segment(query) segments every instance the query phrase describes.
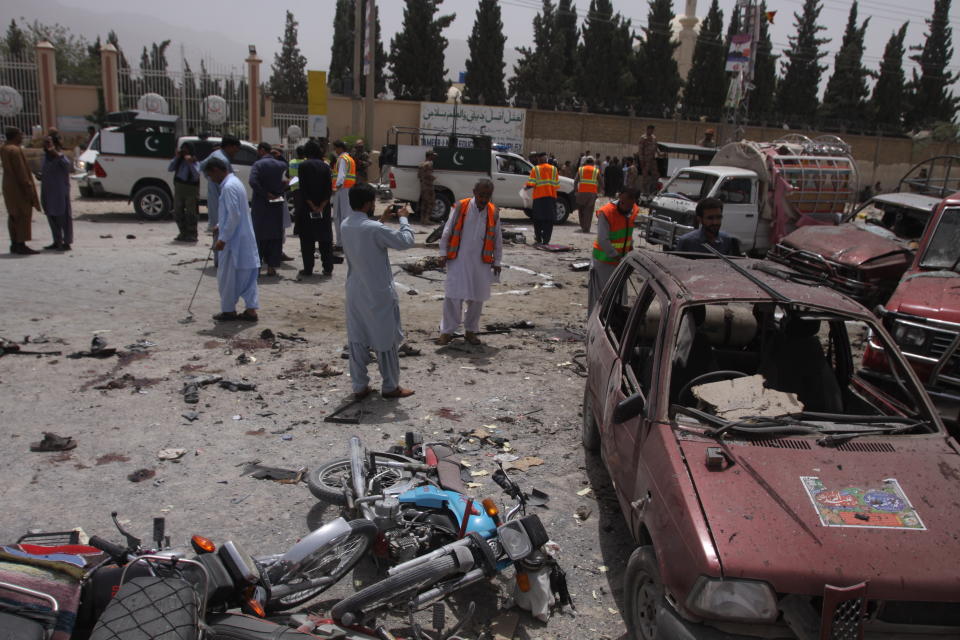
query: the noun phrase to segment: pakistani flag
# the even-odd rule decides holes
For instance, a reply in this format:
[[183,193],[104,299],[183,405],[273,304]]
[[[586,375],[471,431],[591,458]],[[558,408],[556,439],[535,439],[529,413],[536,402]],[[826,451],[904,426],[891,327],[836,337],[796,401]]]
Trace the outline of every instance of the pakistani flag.
[[436,157],[434,161],[434,169],[439,170],[445,170],[490,173],[491,167],[491,154],[490,150],[464,148],[435,148]]
[[125,155],[170,158],[176,153],[176,135],[172,133],[166,133],[135,131],[129,131],[124,133],[125,139]]

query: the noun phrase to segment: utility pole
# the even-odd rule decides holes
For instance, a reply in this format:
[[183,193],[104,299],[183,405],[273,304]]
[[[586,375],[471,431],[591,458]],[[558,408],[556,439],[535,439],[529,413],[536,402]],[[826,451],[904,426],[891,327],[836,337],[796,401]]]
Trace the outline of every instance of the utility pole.
[[352,72],[353,76],[352,85],[352,106],[351,135],[356,134],[360,129],[360,101],[361,93],[360,89],[361,67],[362,61],[361,56],[362,50],[361,45],[363,30],[362,14],[364,0],[355,0],[355,4],[354,11],[355,15],[354,26],[354,46]]
[[366,14],[367,24],[367,34],[365,42],[365,60],[364,69],[366,82],[364,107],[365,119],[365,141],[368,150],[373,149],[376,79],[377,68],[376,59],[377,44],[376,37],[376,28],[378,11],[375,0],[369,0]]

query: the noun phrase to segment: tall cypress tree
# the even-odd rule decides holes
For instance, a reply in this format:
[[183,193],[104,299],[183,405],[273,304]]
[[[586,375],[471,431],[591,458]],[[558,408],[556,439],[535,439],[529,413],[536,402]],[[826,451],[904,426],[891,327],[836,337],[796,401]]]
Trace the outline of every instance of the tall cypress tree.
[[579,53],[578,48],[579,36],[576,7],[572,0],[559,0],[556,11],[556,33],[558,38],[562,38],[563,42],[561,49],[562,61],[560,68],[563,75],[570,80],[571,86],[579,72]]
[[5,38],[2,43],[4,52],[14,58],[18,58],[24,55],[28,49],[29,41],[24,31],[19,27],[14,19],[11,19]]
[[389,58],[392,75],[389,85],[396,99],[442,101],[446,99],[446,70],[444,66],[444,53],[448,42],[441,32],[455,20],[455,14],[436,15],[443,0],[406,0],[402,28],[391,41],[391,51]]
[[571,97],[568,93],[568,84],[563,75],[557,72],[557,61],[562,59],[564,40],[558,36],[557,9],[551,0],[543,0],[542,10],[533,19],[534,44],[533,48],[525,47],[517,47],[520,58],[514,66],[514,74],[508,82],[509,92],[519,106],[531,106],[535,103],[538,108],[551,109],[566,104]]
[[281,44],[281,51],[275,54],[270,81],[270,90],[276,101],[288,103],[305,103],[307,99],[306,58],[301,54],[298,44],[298,24],[292,12],[287,9],[283,37],[277,39]]
[[835,56],[834,72],[828,81],[821,109],[821,115],[826,118],[862,121],[864,109],[869,92],[867,85],[867,79],[870,73],[862,64],[865,34],[870,18],[865,19],[861,25],[857,24],[858,4],[856,0],[851,5],[845,32],[841,45]]
[[503,53],[506,37],[503,33],[503,26],[500,7],[497,0],[480,0],[471,34],[468,40],[470,54],[466,64],[465,101],[469,103],[479,103],[495,105],[506,105],[506,95]]
[[649,8],[647,26],[643,29],[644,35],[641,47],[640,62],[637,66],[638,75],[637,80],[640,99],[639,113],[658,116],[669,116],[675,109],[682,82],[674,55],[674,50],[680,45],[672,39],[671,23],[675,16],[672,7],[672,0],[649,0]]
[[905,74],[903,68],[903,59],[905,52],[904,43],[909,22],[905,22],[900,29],[892,34],[886,45],[880,68],[878,79],[874,87],[870,102],[870,113],[873,124],[878,127],[900,130],[903,123],[907,91]]
[[630,65],[633,38],[629,20],[625,20],[618,11],[615,15],[610,0],[591,0],[582,30],[583,42],[579,47],[580,73],[577,84],[578,94],[593,110],[608,111],[615,108],[624,108],[626,99],[624,83],[625,79],[632,79]]
[[683,97],[684,110],[688,116],[702,116],[715,117],[721,108],[725,91],[725,73],[726,51],[723,46],[723,15],[717,0],[713,0],[706,17],[702,23],[694,50],[692,63]]
[[817,34],[825,29],[818,21],[822,6],[819,0],[805,0],[801,13],[794,13],[796,33],[789,37],[790,48],[784,51],[786,60],[783,64],[784,75],[779,84],[776,103],[779,113],[788,118],[792,116],[811,119],[815,116],[818,106],[818,91],[822,72],[827,68],[818,62],[827,54],[820,47],[830,39],[819,38]]
[[[333,92],[348,95],[352,94],[352,76],[355,22],[355,2],[351,0],[337,0],[334,22],[334,34],[327,83]],[[376,82],[375,91],[378,96],[386,91],[386,79],[385,74],[386,56],[382,41],[379,16],[378,14],[375,27],[376,50],[375,55]],[[364,26],[361,35],[361,50],[364,51],[367,36],[366,21],[367,4],[364,2],[361,19]],[[360,87],[360,95],[366,95],[366,77],[361,66]]]
[[921,52],[909,58],[920,66],[922,73],[918,76],[914,69],[911,85],[910,105],[907,115],[907,125],[911,127],[927,127],[937,122],[951,122],[955,115],[959,100],[949,89],[958,76],[946,68],[953,55],[952,38],[952,29],[949,25],[949,13],[951,0],[934,0],[934,11],[932,17],[926,20],[928,30],[922,47],[912,47],[910,49]]
[[769,25],[766,18],[766,3],[760,3],[760,24],[759,41],[755,47],[756,55],[754,70],[754,87],[750,94],[748,112],[751,118],[766,118],[772,111],[777,84],[776,67],[777,56],[772,53],[772,44],[769,32]]

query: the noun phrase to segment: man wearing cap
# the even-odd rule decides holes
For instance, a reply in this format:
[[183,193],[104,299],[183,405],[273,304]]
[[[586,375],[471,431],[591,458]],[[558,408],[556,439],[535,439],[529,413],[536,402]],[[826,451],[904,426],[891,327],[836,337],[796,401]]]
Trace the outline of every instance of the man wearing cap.
[[532,211],[535,245],[546,245],[550,243],[556,212],[556,199],[559,186],[559,173],[556,167],[547,162],[548,153],[542,151],[535,154],[537,163],[531,170],[525,188],[532,190],[533,205]]
[[417,174],[420,187],[420,193],[417,210],[421,224],[427,222],[429,218],[433,214],[436,201],[434,187],[435,180],[433,164],[435,154],[432,150],[428,150],[425,154],[425,160],[418,168]]
[[713,148],[717,146],[717,143],[715,139],[715,130],[711,128],[706,130],[702,139],[700,142],[700,146]]

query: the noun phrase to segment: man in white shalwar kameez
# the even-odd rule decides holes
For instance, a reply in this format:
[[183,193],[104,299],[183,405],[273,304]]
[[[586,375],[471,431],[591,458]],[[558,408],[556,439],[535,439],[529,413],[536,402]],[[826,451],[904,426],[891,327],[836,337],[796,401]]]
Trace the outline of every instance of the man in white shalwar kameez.
[[345,307],[350,358],[349,365],[353,391],[357,399],[362,399],[371,392],[367,367],[370,361],[369,350],[375,351],[382,380],[381,393],[384,398],[399,398],[411,396],[414,392],[399,385],[400,370],[398,348],[403,339],[398,298],[393,285],[388,249],[406,250],[414,246],[414,233],[408,222],[405,209],[399,213],[400,229],[389,229],[384,223],[396,215],[388,211],[377,221],[369,217],[374,211],[376,195],[375,189],[370,184],[358,184],[349,190],[350,211],[341,226],[341,236],[347,264]]
[[[220,253],[217,269],[217,278],[221,301],[221,312],[214,316],[215,321],[230,321],[234,320],[257,321],[257,310],[259,306],[257,283],[260,261],[245,188],[240,180],[220,158],[209,158],[205,167],[207,178],[219,185],[217,241],[213,248]],[[246,307],[242,314],[236,314],[236,304],[242,297]]]
[[[490,298],[491,284],[499,277],[501,270],[502,240],[499,210],[491,201],[494,188],[490,179],[481,179],[475,185],[473,198],[464,199],[454,205],[446,223],[440,243],[441,262],[446,264],[447,270],[441,327],[441,335],[437,342],[441,345],[447,345],[462,322],[465,329],[465,340],[471,344],[481,344],[478,334],[483,303]],[[466,317],[462,316],[465,303]]]

